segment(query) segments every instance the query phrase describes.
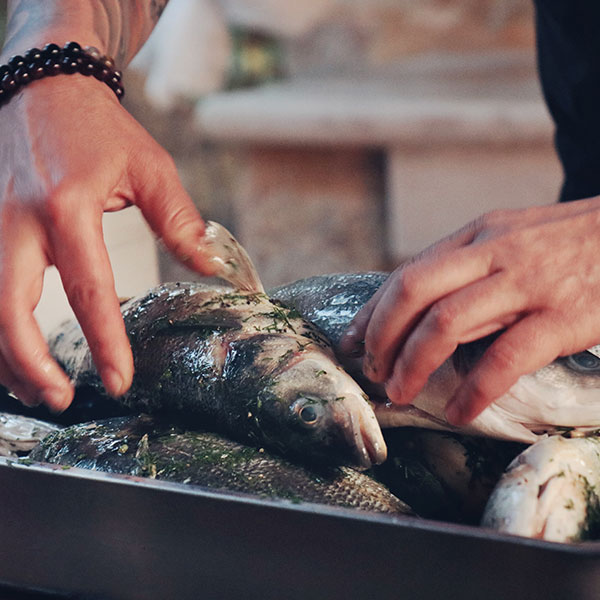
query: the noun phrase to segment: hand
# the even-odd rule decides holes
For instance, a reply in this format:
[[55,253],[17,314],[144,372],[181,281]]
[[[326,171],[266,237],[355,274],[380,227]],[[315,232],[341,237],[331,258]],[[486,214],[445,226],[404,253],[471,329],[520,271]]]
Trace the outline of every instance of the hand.
[[459,344],[474,340],[496,331],[504,330],[468,375],[446,407],[447,420],[457,425],[467,423],[508,390],[521,375],[531,372],[553,361],[556,357],[584,350],[600,342],[600,197],[571,203],[537,207],[525,210],[492,212],[471,223],[456,233],[429,248],[407,264],[398,268],[357,315],[341,343],[341,349],[348,354],[357,354],[364,340],[364,372],[373,381],[385,384],[390,401],[408,405],[424,386],[430,374],[450,356]]
[[52,410],[63,410],[72,401],[73,389],[65,374],[49,354],[47,345],[33,316],[33,311],[40,298],[45,268],[53,263],[58,268],[66,294],[88,340],[95,363],[108,392],[119,396],[129,388],[133,374],[133,360],[120,311],[112,273],[102,234],[102,214],[136,204],[167,247],[192,268],[202,272],[212,272],[198,246],[205,226],[180,182],[171,158],[121,106],[111,90],[99,81],[78,74],[38,80],[0,109],[0,279],[0,381],[28,405],[44,403]]

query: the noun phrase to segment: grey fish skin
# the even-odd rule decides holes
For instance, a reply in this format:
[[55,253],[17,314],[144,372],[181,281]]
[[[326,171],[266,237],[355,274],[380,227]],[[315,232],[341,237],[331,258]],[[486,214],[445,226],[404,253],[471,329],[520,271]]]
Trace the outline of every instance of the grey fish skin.
[[[302,458],[366,468],[385,459],[385,444],[379,426],[362,390],[338,365],[327,341],[313,326],[299,318],[297,312],[274,304],[263,293],[243,293],[227,288],[188,283],[174,283],[159,286],[142,297],[125,302],[121,308],[134,357],[135,373],[131,390],[118,400],[132,412],[163,412],[186,415],[190,421],[215,428],[237,439]],[[80,390],[91,390],[104,395],[104,389],[93,363],[87,343],[78,325],[72,322],[49,340],[50,350]]]
[[[595,347],[583,352],[560,358],[533,373],[522,376],[504,395],[489,406],[468,425],[458,428],[450,425],[445,419],[445,406],[472,367],[499,333],[459,346],[453,355],[434,371],[423,389],[409,406],[387,403],[383,386],[369,385],[362,374],[360,359],[350,360],[338,353],[338,359],[377,403],[374,409],[381,428],[404,427],[408,426],[451,431],[533,444],[546,434],[562,433],[566,428],[592,435],[600,426],[600,347]],[[334,349],[354,316],[385,280],[388,274],[376,273],[350,273],[312,277],[270,290],[273,297],[294,308],[307,319],[314,321],[324,335],[332,340]]]
[[47,437],[28,456],[32,460],[115,473],[126,474],[201,486],[230,493],[238,492],[294,502],[312,502],[384,513],[412,514],[411,509],[372,478],[346,467],[306,467],[252,447],[242,445],[214,433],[185,430],[148,415],[115,418],[72,426]]
[[356,315],[388,277],[389,273],[373,271],[356,273],[339,273],[309,277],[268,290],[269,297],[295,310],[305,319],[313,324],[331,343],[337,358],[343,366],[369,395],[373,399],[385,400],[386,396],[383,386],[370,382],[362,373],[362,358],[349,357],[337,351],[340,339]]
[[330,341],[335,348],[338,344],[343,334],[354,317],[389,276],[389,273],[379,272],[367,272],[363,273],[343,273],[314,276],[268,290],[269,297],[297,310],[304,318],[314,324]]

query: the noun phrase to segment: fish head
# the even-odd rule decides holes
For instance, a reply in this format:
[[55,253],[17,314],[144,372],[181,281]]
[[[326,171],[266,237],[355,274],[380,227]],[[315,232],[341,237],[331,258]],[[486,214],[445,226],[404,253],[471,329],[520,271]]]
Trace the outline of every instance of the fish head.
[[[271,439],[277,436],[286,452],[307,460],[337,464],[343,464],[363,469],[382,462],[386,459],[386,447],[381,430],[367,397],[355,381],[334,361],[321,352],[305,350],[287,361],[274,376],[268,392],[272,397],[261,405],[262,434]],[[272,424],[272,432],[264,431],[268,424]]]
[[[567,432],[573,430],[585,433],[595,432],[600,426],[600,348],[596,346],[574,354],[559,357],[550,363],[533,372],[521,376],[506,393],[483,411],[470,425],[486,435],[531,443],[536,440],[538,435]],[[459,347],[454,357],[458,377],[464,377],[489,347],[501,332]]]

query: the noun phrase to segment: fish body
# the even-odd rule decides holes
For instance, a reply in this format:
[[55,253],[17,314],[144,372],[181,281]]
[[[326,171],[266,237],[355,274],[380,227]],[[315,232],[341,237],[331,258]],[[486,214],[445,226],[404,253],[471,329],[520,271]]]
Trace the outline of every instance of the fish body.
[[[159,286],[141,297],[127,301],[121,307],[134,358],[135,372],[132,387],[118,402],[130,412],[156,412],[185,415],[191,425],[195,423],[226,433],[236,439],[305,459],[368,467],[385,459],[385,443],[376,419],[363,391],[337,362],[325,337],[294,310],[273,303],[262,292],[240,292],[230,288],[190,283],[175,283]],[[73,322],[59,330],[49,341],[51,351],[73,381],[79,393],[105,394],[86,341],[77,323]]]
[[382,485],[366,475],[347,467],[311,467],[291,462],[282,457],[270,454],[259,449],[241,444],[214,433],[200,430],[192,431],[148,415],[120,417],[72,426],[49,436],[28,456],[32,460],[90,469],[146,477],[205,487],[230,493],[242,493],[295,502],[312,502],[385,513],[412,514],[412,510]]
[[[472,367],[493,341],[494,335],[459,346],[453,355],[434,372],[423,389],[410,405],[402,406],[388,403],[383,386],[374,386],[364,382],[359,361],[347,359],[338,352],[338,358],[376,402],[374,409],[379,423],[384,428],[409,426],[450,431],[527,443],[532,443],[547,433],[559,433],[567,428],[588,433],[600,428],[600,360],[597,349],[559,358],[536,372],[522,376],[509,391],[488,407],[469,424],[458,428],[449,424],[445,417],[445,406]],[[304,317],[312,321],[327,338],[331,340],[335,351],[341,336],[356,314],[387,278],[387,274],[372,272],[317,276],[276,288],[268,293],[274,298],[295,309]]]
[[597,493],[600,488],[600,439],[593,437],[567,439],[561,436],[551,436],[535,443],[514,459],[496,486],[489,499],[481,522],[482,526],[511,534],[557,542],[571,542],[586,539],[596,539],[600,531],[600,500]]

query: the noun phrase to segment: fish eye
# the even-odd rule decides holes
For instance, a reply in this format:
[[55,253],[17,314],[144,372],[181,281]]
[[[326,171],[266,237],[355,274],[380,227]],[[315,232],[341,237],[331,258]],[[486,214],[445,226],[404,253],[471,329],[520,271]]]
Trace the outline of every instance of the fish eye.
[[295,402],[292,408],[300,420],[303,425],[314,426],[319,420],[323,413],[323,409],[321,405],[314,400],[309,398],[301,398]]
[[600,358],[587,351],[578,353],[567,356],[567,364],[575,370],[582,372],[600,371]]
[[318,416],[314,406],[309,405],[304,407],[300,410],[299,416],[305,423],[310,424],[317,421]]

